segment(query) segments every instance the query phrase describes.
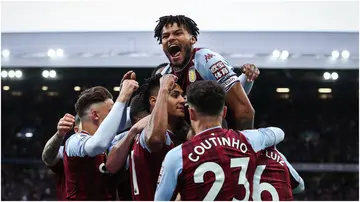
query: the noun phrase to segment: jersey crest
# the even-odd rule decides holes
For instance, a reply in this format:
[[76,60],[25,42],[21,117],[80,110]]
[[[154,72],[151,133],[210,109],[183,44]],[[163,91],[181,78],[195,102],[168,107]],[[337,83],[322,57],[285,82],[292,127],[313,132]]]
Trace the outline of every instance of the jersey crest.
[[192,67],[190,67],[188,75],[189,80],[191,83],[195,82],[197,78],[194,66]]

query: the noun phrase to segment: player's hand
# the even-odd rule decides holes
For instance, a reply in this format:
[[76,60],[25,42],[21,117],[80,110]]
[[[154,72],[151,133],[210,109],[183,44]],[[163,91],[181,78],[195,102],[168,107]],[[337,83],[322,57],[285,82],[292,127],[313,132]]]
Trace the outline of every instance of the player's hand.
[[72,128],[75,122],[75,117],[73,115],[66,113],[63,118],[60,119],[57,126],[57,132],[58,136],[63,138]]
[[[117,101],[124,103],[126,103],[131,97],[133,93],[134,92],[138,89],[139,85],[138,82],[132,79],[127,79],[122,82],[122,87],[119,94]],[[135,73],[133,73],[134,75],[135,77]]]
[[172,74],[167,74],[163,75],[160,79],[160,87],[164,89],[166,89],[170,91],[174,89],[175,87],[175,82],[177,81],[178,77]]
[[131,71],[128,71],[123,77],[120,84],[120,89],[121,91],[122,87],[124,81],[129,79],[132,80],[136,80],[136,76],[135,71],[134,73],[131,69]]
[[259,69],[253,64],[244,64],[241,68],[242,72],[246,75],[247,79],[248,82],[252,82],[256,80],[260,73]]

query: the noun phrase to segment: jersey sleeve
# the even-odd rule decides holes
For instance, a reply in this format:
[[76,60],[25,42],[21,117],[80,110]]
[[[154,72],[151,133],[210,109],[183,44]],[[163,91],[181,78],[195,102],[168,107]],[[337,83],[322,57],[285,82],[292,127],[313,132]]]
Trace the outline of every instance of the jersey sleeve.
[[58,153],[58,156],[61,158],[59,159],[63,159],[63,156],[64,146],[60,146]]
[[109,153],[115,145],[123,138],[128,134],[128,131],[126,131],[124,132],[119,134],[115,136],[111,143],[109,150]]
[[[144,130],[143,129],[140,135],[140,141],[139,141],[142,148],[146,149],[150,154],[151,152],[150,148],[146,145],[145,137],[146,135],[146,131]],[[171,145],[171,140],[170,136],[168,132],[166,132],[166,145]]]
[[246,138],[251,145],[254,151],[257,152],[264,149],[277,144],[283,141],[285,135],[282,129],[275,127],[266,127],[268,128],[263,128],[251,130],[248,130],[240,131]]
[[291,180],[291,184],[293,192],[294,193],[300,193],[304,191],[305,189],[305,185],[303,179],[301,177],[293,167],[287,160],[285,156],[279,151],[277,149],[277,151],[281,157],[282,157],[288,168],[290,173]]
[[118,130],[118,131],[122,131],[127,128],[130,128],[132,125],[130,118],[130,107],[127,107],[126,110],[125,112],[124,110],[121,120]]
[[195,68],[199,73],[201,77],[205,80],[212,80],[216,81],[224,87],[227,92],[236,82],[240,82],[235,72],[233,67],[219,54],[208,49],[199,49],[195,54]]
[[180,144],[179,146],[169,151],[166,156],[163,162],[159,175],[157,188],[155,194],[155,201],[167,201],[171,200],[177,185],[178,176],[182,173],[183,164],[182,155],[182,148]]
[[84,147],[87,140],[89,140],[91,136],[87,135],[88,134],[76,133],[78,134],[74,134],[70,137],[68,139],[65,144],[65,148],[66,154],[70,157],[85,157],[87,154]]

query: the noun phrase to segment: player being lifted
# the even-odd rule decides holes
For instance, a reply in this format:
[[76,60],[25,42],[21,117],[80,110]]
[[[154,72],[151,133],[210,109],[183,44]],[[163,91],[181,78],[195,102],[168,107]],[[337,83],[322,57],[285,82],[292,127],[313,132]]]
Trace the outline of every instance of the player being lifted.
[[[239,129],[246,129],[253,128],[254,111],[243,89],[239,83],[238,77],[233,70],[234,68],[219,54],[208,49],[202,48],[194,48],[199,32],[197,25],[193,20],[185,16],[181,15],[171,16],[161,16],[154,31],[154,35],[162,46],[164,52],[171,63],[163,70],[162,74],[172,73],[178,77],[178,82],[183,90],[186,91],[188,85],[199,80],[212,80],[216,81],[224,87],[227,91],[226,104],[229,108],[227,121],[230,128]],[[258,75],[259,71],[251,71],[255,73],[248,74],[248,80],[251,81]],[[248,70],[254,70],[254,65],[244,65],[245,72]]]
[[225,201],[232,200],[250,200],[251,196],[254,172],[257,164],[256,159],[256,152],[279,143],[284,139],[284,132],[279,128],[271,127],[255,130],[238,131],[223,129],[221,125],[222,120],[225,116],[227,110],[225,106],[226,94],[225,89],[214,81],[199,81],[190,85],[187,92],[187,102],[189,106],[189,113],[191,121],[191,125],[196,135],[190,140],[169,151],[165,158],[159,177],[159,182],[155,196],[155,200],[166,201],[170,200],[174,193],[179,192],[182,200],[190,200],[197,201],[204,200],[208,201],[219,200]]

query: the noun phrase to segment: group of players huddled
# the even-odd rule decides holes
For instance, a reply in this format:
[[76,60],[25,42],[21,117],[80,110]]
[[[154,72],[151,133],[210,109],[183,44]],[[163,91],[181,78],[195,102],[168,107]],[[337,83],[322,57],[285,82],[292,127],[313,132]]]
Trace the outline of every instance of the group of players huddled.
[[[182,15],[161,17],[155,29],[155,35],[169,61],[156,67],[151,76],[140,88],[134,71],[129,71],[122,77],[119,94],[114,103],[111,93],[102,86],[93,87],[83,91],[75,104],[76,118],[68,113],[58,122],[56,134],[46,143],[42,157],[46,165],[56,173],[57,181],[57,200],[127,200],[146,201],[159,200],[163,201],[174,200],[212,201],[217,200],[293,200],[293,194],[304,191],[304,183],[302,179],[281,153],[276,149],[276,145],[284,139],[284,133],[280,128],[274,127],[254,129],[254,110],[247,96],[251,89],[254,81],[259,76],[259,70],[253,64],[246,64],[241,67],[242,74],[238,77],[233,68],[221,55],[206,48],[194,48],[199,32],[197,25],[192,19]],[[74,127],[75,134],[65,135]]]

